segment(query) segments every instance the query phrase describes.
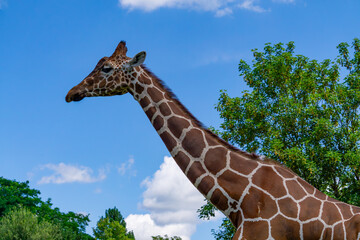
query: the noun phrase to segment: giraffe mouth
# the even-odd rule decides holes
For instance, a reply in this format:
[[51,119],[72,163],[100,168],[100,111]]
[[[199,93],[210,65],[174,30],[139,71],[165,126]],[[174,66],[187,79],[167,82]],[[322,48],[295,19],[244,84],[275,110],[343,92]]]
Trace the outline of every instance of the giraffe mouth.
[[74,94],[68,93],[65,99],[67,101],[65,102],[70,102],[74,101],[75,102],[80,101],[86,96],[83,94],[76,93]]

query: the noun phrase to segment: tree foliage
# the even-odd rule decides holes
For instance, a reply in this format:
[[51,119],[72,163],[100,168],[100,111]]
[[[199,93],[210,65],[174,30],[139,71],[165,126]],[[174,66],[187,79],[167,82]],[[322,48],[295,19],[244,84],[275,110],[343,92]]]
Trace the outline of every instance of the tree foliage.
[[72,240],[94,239],[91,236],[85,233],[85,229],[88,224],[89,220],[88,216],[86,216],[72,212],[64,213],[59,210],[59,208],[53,208],[50,198],[46,201],[42,201],[40,197],[40,191],[29,187],[29,182],[18,182],[0,177],[0,218],[12,210],[20,206],[24,207],[34,214],[42,221],[46,221],[60,227],[63,239]]
[[30,211],[34,212],[38,209],[42,202],[40,196],[40,191],[35,189],[30,189],[29,182],[19,182],[10,180],[0,177],[0,217],[4,216],[8,212],[14,207],[19,205],[26,206]]
[[224,217],[223,221],[218,230],[214,230],[214,229],[211,230],[212,234],[216,240],[228,240],[232,239],[236,231],[235,227],[233,225],[229,219],[225,218]]
[[23,207],[21,208],[17,208],[9,212],[1,218],[0,223],[0,235],[2,240],[24,240],[22,239],[31,240],[60,240],[64,239],[61,233],[60,227],[45,220],[41,221],[36,215],[29,210]]
[[304,179],[321,191],[334,198],[351,204],[360,205],[360,111],[360,39],[354,39],[352,46],[352,54],[349,44],[343,42],[337,46],[339,53],[338,57],[333,61],[327,59],[323,61],[311,60],[304,56],[294,54],[295,45],[292,41],[285,45],[281,44],[266,44],[263,51],[253,50],[254,59],[251,65],[241,60],[239,66],[240,75],[252,91],[243,91],[241,97],[230,97],[226,91],[222,91],[216,108],[219,112],[223,122],[220,127],[220,137],[249,152],[254,152],[271,158],[287,166]]
[[93,234],[94,232],[95,239],[108,240],[130,240],[135,239],[134,235],[132,231],[127,231],[126,227],[126,223],[124,219],[119,210],[115,207],[111,209],[107,209],[105,212],[105,217],[101,217],[99,221],[97,223],[97,227],[93,229]]

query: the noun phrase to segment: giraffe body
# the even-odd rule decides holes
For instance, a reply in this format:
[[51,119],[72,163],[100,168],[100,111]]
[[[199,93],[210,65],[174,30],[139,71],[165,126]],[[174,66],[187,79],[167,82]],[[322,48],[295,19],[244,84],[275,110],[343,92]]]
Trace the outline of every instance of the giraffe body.
[[344,239],[360,239],[360,208],[335,200],[320,192],[288,169],[272,161],[239,150],[219,138],[204,127],[180,102],[168,88],[154,75],[142,65],[145,59],[145,52],[141,52],[131,59],[126,56],[126,48],[125,43],[121,42],[111,57],[101,59],[93,71],[78,85],[71,89],[66,97],[66,102],[79,101],[85,97],[121,95],[128,92],[137,100],[169,151],[181,169],[197,189],[210,201],[229,218],[237,229],[234,239],[325,239],[333,240]]

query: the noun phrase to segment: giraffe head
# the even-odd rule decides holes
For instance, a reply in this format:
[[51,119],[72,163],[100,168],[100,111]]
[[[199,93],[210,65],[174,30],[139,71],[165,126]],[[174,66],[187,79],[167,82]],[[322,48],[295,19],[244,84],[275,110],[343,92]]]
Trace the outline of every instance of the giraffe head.
[[135,67],[140,66],[144,62],[146,55],[144,51],[137,54],[132,58],[126,57],[127,50],[125,41],[121,41],[112,56],[108,57],[103,57],[97,64],[93,71],[81,82],[70,90],[65,98],[67,102],[76,101],[81,101],[84,97],[103,96],[123,95],[129,91],[130,82],[135,79],[136,73],[134,75]]

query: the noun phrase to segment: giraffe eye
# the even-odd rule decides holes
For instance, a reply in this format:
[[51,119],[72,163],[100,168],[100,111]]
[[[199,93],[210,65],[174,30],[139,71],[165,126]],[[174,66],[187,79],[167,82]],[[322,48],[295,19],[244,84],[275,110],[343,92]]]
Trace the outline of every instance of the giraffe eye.
[[106,65],[102,67],[101,71],[105,73],[109,73],[113,68],[107,65]]

